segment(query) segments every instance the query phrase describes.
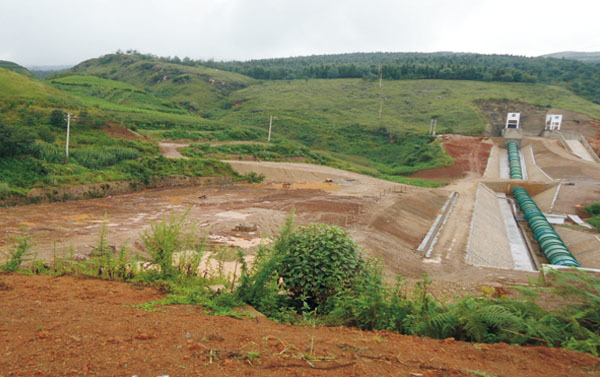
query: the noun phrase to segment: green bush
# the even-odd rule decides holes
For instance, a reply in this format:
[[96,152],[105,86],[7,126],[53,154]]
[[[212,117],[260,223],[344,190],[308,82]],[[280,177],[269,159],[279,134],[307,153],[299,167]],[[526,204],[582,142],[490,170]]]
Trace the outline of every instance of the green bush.
[[593,216],[600,215],[600,202],[598,202],[586,207],[586,209],[590,216]]
[[305,302],[312,308],[325,304],[329,298],[339,292],[352,286],[355,277],[361,270],[360,248],[352,241],[347,232],[336,226],[321,224],[312,224],[304,227],[300,227],[289,235],[285,243],[285,247],[281,247],[279,263],[277,267],[277,271],[292,299],[296,301]]
[[[325,309],[328,299],[341,292],[352,288],[357,276],[361,274],[364,264],[359,247],[352,241],[346,232],[338,227],[321,224],[313,224],[293,230],[293,210],[288,216],[285,224],[280,231],[279,237],[271,248],[262,248],[257,256],[254,269],[248,273],[243,274],[239,294],[245,300],[272,315],[294,309],[304,311],[317,309],[320,313]],[[282,295],[277,292],[283,288],[287,294]]]
[[0,157],[9,157],[21,155],[28,153],[35,139],[35,137],[27,130],[21,127],[14,127],[5,125],[0,122]]
[[12,194],[12,191],[9,184],[5,182],[0,182],[0,199],[5,199]]
[[41,128],[37,131],[38,135],[39,138],[43,141],[50,144],[55,142],[56,138],[56,137],[48,128],[44,127],[42,128]]

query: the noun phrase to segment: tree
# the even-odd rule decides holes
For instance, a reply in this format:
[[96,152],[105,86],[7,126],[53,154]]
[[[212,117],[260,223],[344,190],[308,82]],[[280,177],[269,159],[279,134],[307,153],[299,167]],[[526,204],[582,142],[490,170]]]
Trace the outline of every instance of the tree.
[[65,113],[62,110],[56,109],[51,112],[49,121],[52,126],[63,128],[66,126],[66,121],[65,117],[66,117]]

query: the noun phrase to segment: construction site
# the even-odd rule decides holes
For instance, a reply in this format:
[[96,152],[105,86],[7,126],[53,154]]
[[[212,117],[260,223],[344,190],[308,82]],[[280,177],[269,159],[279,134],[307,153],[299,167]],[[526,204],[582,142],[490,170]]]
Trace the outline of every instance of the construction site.
[[[600,199],[600,170],[594,145],[598,145],[600,126],[585,120],[557,122],[552,112],[546,124],[520,114],[505,115],[490,123],[489,137],[438,135],[447,153],[455,160],[452,166],[421,171],[412,176],[449,181],[448,186],[436,189],[408,186],[324,166],[284,162],[228,161],[241,174],[252,172],[266,176],[262,183],[236,183],[204,177],[197,181],[173,180],[162,187],[122,194],[115,183],[103,198],[0,208],[0,248],[6,248],[12,236],[32,236],[32,258],[54,263],[61,257],[79,262],[90,258],[102,238],[113,253],[123,249],[145,257],[142,233],[161,220],[184,212],[213,250],[232,250],[214,264],[213,253],[208,253],[200,266],[202,275],[219,268],[233,281],[241,273],[235,251],[240,250],[250,265],[261,246],[270,244],[293,209],[298,226],[316,222],[334,224],[348,231],[366,255],[380,259],[389,282],[402,275],[403,292],[416,292],[428,274],[427,292],[442,301],[506,292],[537,278],[547,268],[575,268],[600,270],[600,238],[585,220],[585,207]],[[313,376],[356,375],[466,376],[588,376],[599,368],[596,356],[559,348],[459,342],[452,337],[440,340],[381,331],[362,331],[352,327],[292,326],[271,321],[251,307],[241,307],[250,318],[211,315],[200,305],[168,305],[142,310],[143,305],[165,299],[165,295],[151,287],[70,276],[7,274],[0,281],[5,322],[0,331],[5,356],[0,367],[11,375],[284,375]],[[186,158],[177,151],[186,144],[164,143],[160,151],[169,158]],[[544,299],[544,305],[551,306],[556,302]],[[69,190],[89,190],[87,186]]]
[[[34,236],[36,257],[48,260],[57,255],[77,255],[82,258],[91,251],[104,224],[114,249],[128,244],[135,252],[143,253],[139,235],[149,224],[174,212],[190,211],[189,216],[212,243],[242,248],[250,261],[259,244],[270,242],[291,209],[295,209],[296,223],[300,225],[317,222],[337,225],[347,230],[368,255],[382,259],[390,279],[398,275],[416,279],[428,273],[442,288],[452,281],[469,291],[484,283],[488,284],[526,281],[546,265],[573,266],[589,269],[600,269],[600,237],[580,218],[585,216],[584,207],[600,199],[600,167],[598,157],[584,135],[595,144],[598,125],[548,114],[546,121],[517,113],[509,113],[490,122],[491,137],[440,136],[447,151],[455,160],[454,166],[419,172],[416,177],[447,179],[450,184],[440,189],[429,189],[399,184],[332,168],[308,164],[246,161],[228,161],[241,174],[255,172],[267,178],[260,184],[207,184],[200,186],[167,187],[83,201],[45,204],[1,209],[0,224],[4,230],[0,243],[5,245],[11,235],[27,233]],[[524,189],[527,201],[535,203],[536,217],[543,220],[543,230],[538,232],[515,192]],[[169,144],[160,149],[171,158],[182,158],[177,152],[178,145]]]

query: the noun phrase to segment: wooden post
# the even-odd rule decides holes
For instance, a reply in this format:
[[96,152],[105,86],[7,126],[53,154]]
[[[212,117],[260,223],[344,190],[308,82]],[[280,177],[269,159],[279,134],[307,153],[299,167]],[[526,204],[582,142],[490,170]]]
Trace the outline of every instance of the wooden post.
[[270,142],[271,138],[272,125],[272,121],[273,117],[271,114],[269,124],[268,138],[268,142]]

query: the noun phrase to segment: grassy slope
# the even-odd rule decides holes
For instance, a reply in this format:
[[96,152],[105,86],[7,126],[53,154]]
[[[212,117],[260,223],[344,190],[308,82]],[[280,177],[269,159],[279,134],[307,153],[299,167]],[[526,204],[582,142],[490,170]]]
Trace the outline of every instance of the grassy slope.
[[[5,191],[24,194],[32,187],[40,187],[102,182],[114,180],[133,179],[146,182],[154,175],[184,175],[191,176],[214,175],[235,175],[230,167],[220,162],[208,159],[195,159],[174,161],[165,159],[159,154],[157,146],[146,142],[138,142],[109,138],[103,130],[80,125],[77,121],[72,123],[70,150],[72,157],[68,164],[64,164],[64,128],[50,126],[48,114],[55,108],[74,110],[91,110],[95,117],[113,121],[114,113],[94,108],[89,108],[91,98],[75,91],[70,94],[24,75],[0,68],[0,114],[2,122],[27,134],[25,141],[29,143],[29,153],[12,157],[0,157],[0,183]],[[134,99],[124,114],[128,116],[135,113],[137,106],[143,106],[148,96],[142,96]],[[40,141],[39,136],[42,130],[56,137],[56,141],[50,144]],[[128,84],[114,82],[110,84],[115,88],[133,90]],[[178,115],[155,111],[156,118],[162,116],[169,120]],[[110,86],[100,78],[94,85],[98,84],[97,89]]]
[[239,74],[203,67],[192,67],[167,63],[152,59],[145,60],[136,56],[126,55],[108,55],[103,57],[86,61],[74,67],[71,72],[87,74],[126,82],[152,93],[156,96],[184,106],[188,109],[202,113],[216,106],[221,102],[226,101],[226,96],[231,92],[254,83],[254,79]]
[[63,92],[41,82],[33,80],[29,77],[0,67],[0,99],[7,101],[15,101],[24,100],[33,101],[40,106],[50,106],[65,107],[70,106],[78,107],[82,104],[76,99]]
[[109,80],[94,76],[80,75],[74,75],[50,80],[50,83],[63,91],[78,97],[88,106],[96,107],[104,110],[140,112],[142,111],[176,113],[182,114],[186,112],[178,108],[172,104],[157,98],[141,89],[121,81]]
[[375,128],[383,126],[394,132],[406,132],[427,133],[431,117],[438,117],[438,130],[466,134],[478,134],[483,131],[486,121],[480,114],[474,102],[478,100],[499,99],[527,102],[544,106],[549,104],[556,108],[562,108],[587,114],[595,118],[600,118],[600,106],[575,95],[563,88],[538,84],[504,83],[489,83],[469,81],[423,80],[397,81],[384,81],[381,93],[384,99],[382,119],[378,119],[381,97],[377,83],[358,79],[339,79],[335,80],[319,80],[271,81],[239,90],[231,95],[231,102],[245,102],[238,111],[228,113],[222,119],[247,123],[264,124],[271,113],[281,121],[295,123],[299,125],[325,123],[341,125],[358,124],[365,127]]

